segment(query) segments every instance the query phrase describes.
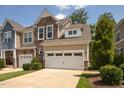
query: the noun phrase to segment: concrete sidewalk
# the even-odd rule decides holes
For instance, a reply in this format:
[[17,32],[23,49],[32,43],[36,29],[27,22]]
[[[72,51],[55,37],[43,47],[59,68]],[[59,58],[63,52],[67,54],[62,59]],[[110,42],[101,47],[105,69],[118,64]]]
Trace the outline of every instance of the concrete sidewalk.
[[0,74],[11,72],[17,71],[21,71],[23,69],[19,68],[3,68],[0,70]]

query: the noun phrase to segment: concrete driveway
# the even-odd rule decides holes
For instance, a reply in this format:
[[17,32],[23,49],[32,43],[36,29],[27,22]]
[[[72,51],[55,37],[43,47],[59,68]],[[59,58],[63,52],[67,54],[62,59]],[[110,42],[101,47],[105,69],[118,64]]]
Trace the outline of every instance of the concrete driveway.
[[9,88],[7,87],[11,88],[9,87],[14,88],[75,88],[77,84],[79,79],[79,75],[80,75],[82,71],[76,70],[66,70],[50,69],[45,69],[38,71],[28,74],[14,78],[0,82],[0,87]]

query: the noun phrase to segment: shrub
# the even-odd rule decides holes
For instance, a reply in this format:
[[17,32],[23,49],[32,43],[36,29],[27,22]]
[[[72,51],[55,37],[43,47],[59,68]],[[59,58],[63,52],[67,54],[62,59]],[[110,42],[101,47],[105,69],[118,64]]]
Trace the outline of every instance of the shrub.
[[98,69],[94,67],[96,66],[89,66],[88,69],[91,70],[96,70]]
[[124,78],[124,63],[119,66],[123,71],[123,80]]
[[24,71],[31,70],[32,70],[32,64],[30,63],[27,63],[23,64],[23,69]]
[[117,85],[121,84],[121,80],[123,79],[123,73],[121,69],[115,66],[109,65],[105,66],[100,68],[100,74],[103,81],[105,83],[109,85]]
[[41,63],[32,63],[32,69],[35,70],[40,70],[42,67]]
[[117,55],[114,57],[113,64],[114,65],[118,67],[122,64],[124,63],[124,55]]
[[4,68],[5,67],[5,63],[4,60],[0,59],[0,68]]
[[40,63],[40,61],[38,57],[34,57],[31,62],[32,63]]

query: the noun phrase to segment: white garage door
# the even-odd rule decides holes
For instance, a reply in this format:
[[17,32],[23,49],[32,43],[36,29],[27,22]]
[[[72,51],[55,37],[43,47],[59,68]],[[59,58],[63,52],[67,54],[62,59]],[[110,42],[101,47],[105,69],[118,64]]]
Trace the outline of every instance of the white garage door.
[[33,59],[32,54],[22,54],[20,55],[19,56],[19,67],[22,67],[24,63],[31,63],[32,59]]
[[76,52],[78,51],[72,52],[63,51],[61,52],[62,51],[58,51],[53,53],[51,52],[46,52],[46,67],[49,68],[56,68],[71,69],[83,69],[83,52]]

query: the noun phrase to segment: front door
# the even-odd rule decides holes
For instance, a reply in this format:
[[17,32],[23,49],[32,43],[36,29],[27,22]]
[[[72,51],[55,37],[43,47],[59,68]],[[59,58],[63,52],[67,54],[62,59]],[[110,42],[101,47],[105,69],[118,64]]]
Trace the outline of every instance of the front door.
[[14,60],[13,57],[13,51],[5,51],[5,55],[6,65],[13,65]]

